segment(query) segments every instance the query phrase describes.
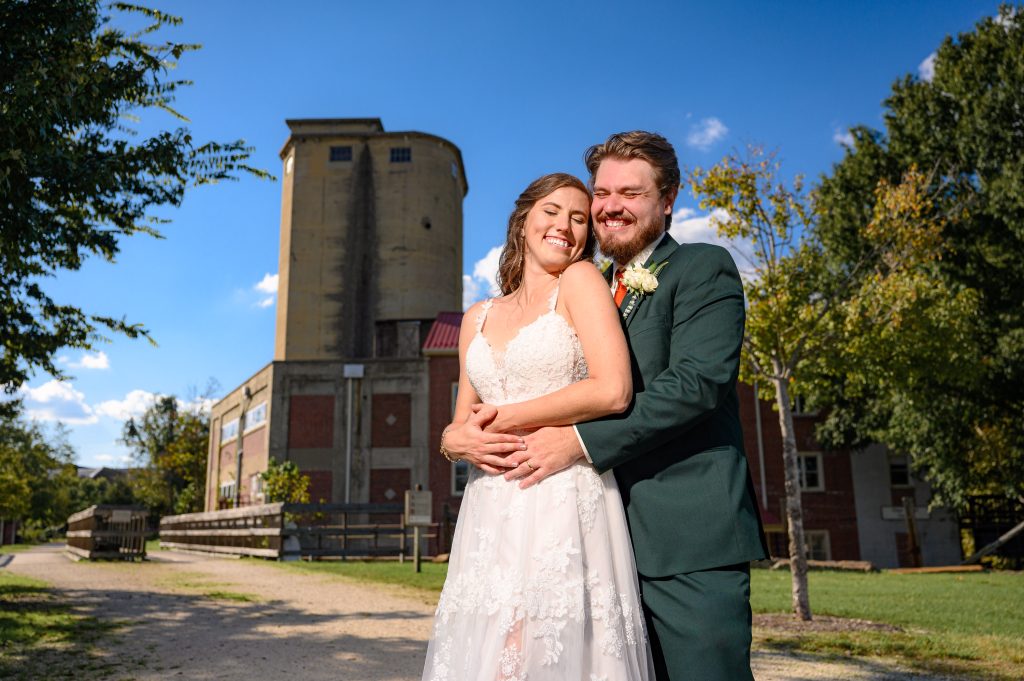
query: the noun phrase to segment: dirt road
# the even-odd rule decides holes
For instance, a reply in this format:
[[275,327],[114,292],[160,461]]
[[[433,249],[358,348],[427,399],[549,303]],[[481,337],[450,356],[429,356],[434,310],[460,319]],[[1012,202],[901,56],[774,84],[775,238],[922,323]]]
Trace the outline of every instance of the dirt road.
[[[75,563],[65,557],[60,547],[50,546],[16,554],[5,570],[46,581],[79,613],[121,625],[91,646],[57,647],[24,661],[24,679],[99,679],[149,681],[183,679],[238,681],[285,678],[307,681],[415,681],[419,678],[426,641],[430,632],[433,603],[415,591],[358,583],[339,578],[293,572],[265,562],[208,557],[168,551],[157,552],[145,563]],[[944,681],[937,678],[911,674],[884,662],[863,661],[838,663],[755,650],[754,667],[758,681],[910,681]]]

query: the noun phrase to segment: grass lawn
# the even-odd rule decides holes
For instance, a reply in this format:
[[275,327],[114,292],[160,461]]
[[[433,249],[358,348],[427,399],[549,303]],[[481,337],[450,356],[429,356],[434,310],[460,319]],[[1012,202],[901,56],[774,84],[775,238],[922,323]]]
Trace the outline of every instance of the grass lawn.
[[[1007,572],[903,575],[880,573],[810,572],[809,580],[811,607],[814,614],[867,620],[898,626],[898,631],[797,632],[774,629],[756,634],[762,646],[794,649],[843,656],[880,656],[897,658],[919,668],[965,677],[1017,680],[1024,678],[1024,593],[1024,574]],[[790,574],[786,571],[753,570],[752,575],[752,607],[755,613],[790,612]]]
[[68,606],[57,601],[44,582],[13,574],[6,570],[0,570],[0,678],[73,678],[69,666],[78,671],[102,671],[108,663],[95,655],[93,645],[104,634],[118,626],[73,613]]
[[421,563],[422,572],[416,574],[411,560],[404,563],[388,561],[318,561],[314,562],[294,561],[274,563],[284,569],[313,573],[335,575],[366,582],[374,582],[409,587],[419,590],[425,599],[435,601],[442,588],[447,571],[447,564]]
[[0,547],[0,554],[15,553],[28,550],[37,545],[34,544],[17,543],[15,544],[7,544]]
[[[1018,681],[1024,677],[1024,581],[1024,574],[1005,572],[951,574],[900,575],[884,573],[811,572],[810,577],[811,606],[814,614],[868,620],[898,627],[895,631],[801,631],[781,629],[758,629],[755,633],[756,647],[795,650],[838,657],[892,657],[919,669],[948,674],[954,677]],[[401,564],[394,562],[327,561],[317,562],[300,561],[274,564],[288,570],[334,575],[366,582],[375,582],[416,588],[426,600],[436,600],[447,572],[447,564],[422,563],[423,572],[415,574],[411,562]],[[787,571],[752,570],[752,608],[755,613],[790,613],[790,576]]]

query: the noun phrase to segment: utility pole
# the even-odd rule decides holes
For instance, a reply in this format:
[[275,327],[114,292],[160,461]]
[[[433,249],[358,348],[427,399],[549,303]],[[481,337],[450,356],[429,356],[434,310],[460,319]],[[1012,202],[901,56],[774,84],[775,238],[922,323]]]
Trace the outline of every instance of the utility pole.
[[235,509],[240,507],[240,496],[243,456],[243,444],[245,428],[246,414],[250,404],[252,395],[248,386],[244,386],[243,389],[239,422],[236,447],[236,468],[235,485],[233,505]]

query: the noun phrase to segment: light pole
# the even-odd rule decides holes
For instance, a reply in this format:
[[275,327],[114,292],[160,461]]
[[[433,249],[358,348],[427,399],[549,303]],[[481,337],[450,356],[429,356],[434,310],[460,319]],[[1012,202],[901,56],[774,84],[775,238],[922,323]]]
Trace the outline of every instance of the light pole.
[[242,393],[241,412],[239,418],[239,430],[237,435],[236,456],[236,469],[234,499],[234,508],[240,508],[240,495],[243,457],[243,443],[245,428],[246,413],[252,396],[249,387],[245,386]]

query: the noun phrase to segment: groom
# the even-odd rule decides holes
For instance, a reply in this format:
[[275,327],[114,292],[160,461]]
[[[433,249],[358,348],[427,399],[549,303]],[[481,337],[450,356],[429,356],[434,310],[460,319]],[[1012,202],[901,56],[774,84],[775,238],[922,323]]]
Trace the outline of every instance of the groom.
[[[744,325],[743,291],[735,265],[725,249],[708,244],[677,244],[667,233],[681,176],[674,150],[665,137],[638,131],[616,134],[585,152],[594,192],[592,214],[601,251],[615,261],[605,274],[618,302],[632,357],[634,400],[627,412],[570,427],[543,428],[525,437],[527,448],[506,458],[510,465],[531,461],[505,474],[531,485],[585,457],[601,472],[614,470],[627,512],[658,681],[750,681],[751,612],[749,605],[749,561],[768,557],[744,452],[735,385]],[[448,447],[467,450],[486,441],[477,418],[450,433]],[[617,278],[630,265],[641,266],[657,277],[657,288],[629,286],[637,277]]]

